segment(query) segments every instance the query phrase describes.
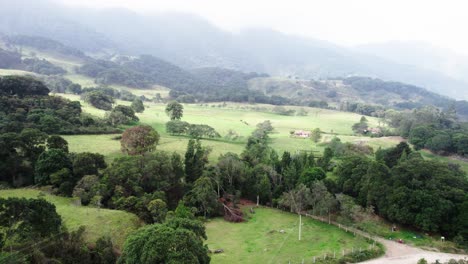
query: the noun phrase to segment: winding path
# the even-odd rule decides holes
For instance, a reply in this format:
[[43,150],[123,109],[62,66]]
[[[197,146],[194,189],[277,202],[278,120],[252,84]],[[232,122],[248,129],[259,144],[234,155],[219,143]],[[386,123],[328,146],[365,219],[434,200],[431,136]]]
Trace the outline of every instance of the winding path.
[[[421,258],[425,258],[429,263],[434,262],[437,260],[444,262],[453,259],[464,259],[468,260],[468,255],[436,252],[424,250],[419,248],[399,243],[376,236],[371,235],[358,229],[348,227],[344,228],[338,223],[331,221],[330,224],[343,228],[350,232],[352,232],[361,236],[372,239],[384,245],[385,249],[385,254],[378,258],[366,261],[360,263],[371,264],[416,264]],[[329,220],[307,214],[302,214],[323,222],[327,222]]]

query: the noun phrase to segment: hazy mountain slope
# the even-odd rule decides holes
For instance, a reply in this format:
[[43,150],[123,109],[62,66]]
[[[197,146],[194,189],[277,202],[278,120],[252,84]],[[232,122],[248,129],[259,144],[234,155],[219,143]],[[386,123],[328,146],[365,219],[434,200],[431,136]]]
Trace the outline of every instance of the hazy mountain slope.
[[440,72],[455,79],[466,81],[468,81],[468,56],[457,53],[447,49],[440,48],[424,42],[394,42],[374,43],[357,46],[356,50],[366,53],[375,55],[398,63],[417,66],[426,69]]
[[75,15],[73,11],[46,0],[36,0],[32,1],[24,0],[18,0],[14,1],[6,0],[0,0],[0,32],[12,35],[16,34],[47,37],[61,42],[66,45],[71,46],[86,51],[96,51],[109,48],[113,45],[111,41],[93,29],[82,24],[79,18]]
[[459,98],[468,98],[467,83],[448,76],[436,69],[427,69],[417,66],[398,63],[379,57],[337,46],[324,41],[288,35],[270,30],[260,29],[247,30],[236,34],[222,31],[203,19],[192,15],[182,14],[158,14],[147,16],[120,9],[98,10],[76,9],[72,10],[54,5],[47,4],[45,0],[35,1],[33,8],[24,8],[21,4],[33,2],[21,0],[12,4],[5,0],[0,0],[2,8],[0,12],[0,32],[41,35],[58,40],[68,45],[87,51],[112,49],[132,55],[151,54],[185,68],[212,67],[219,67],[245,71],[267,72],[271,75],[287,76],[292,75],[304,78],[323,78],[355,75],[376,77],[386,80],[400,81],[425,87],[433,91]]

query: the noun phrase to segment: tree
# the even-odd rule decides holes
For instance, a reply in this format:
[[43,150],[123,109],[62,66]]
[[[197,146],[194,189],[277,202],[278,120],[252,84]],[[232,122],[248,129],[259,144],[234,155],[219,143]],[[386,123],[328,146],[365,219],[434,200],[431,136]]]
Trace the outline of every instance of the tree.
[[6,76],[4,77],[0,77],[0,95],[9,96],[15,95],[21,98],[27,96],[47,96],[50,91],[42,82],[35,79],[31,77],[21,76]]
[[318,143],[320,140],[322,136],[321,133],[322,133],[320,129],[321,128],[314,128],[316,129],[312,130],[311,135],[311,140],[316,143]]
[[112,106],[114,102],[114,100],[111,96],[107,95],[100,91],[92,91],[84,94],[83,97],[84,101],[99,109],[105,110],[108,111],[112,109]]
[[320,167],[325,171],[328,171],[329,169],[330,163],[333,157],[333,151],[330,147],[326,147],[321,158],[318,159],[317,164]]
[[0,227],[5,228],[6,230],[6,240],[16,236],[19,240],[30,239],[34,239],[36,240],[43,237],[48,237],[60,233],[62,221],[60,215],[57,214],[55,206],[43,199],[7,198],[9,199],[0,198]]
[[365,134],[367,132],[368,126],[368,122],[367,120],[363,115],[360,120],[360,122],[356,123],[352,126],[352,130],[356,133],[361,134]]
[[79,180],[74,188],[73,193],[73,197],[79,197],[82,205],[87,205],[91,202],[92,198],[96,196],[99,193],[101,186],[99,179],[99,177],[95,175],[86,175]]
[[133,122],[139,121],[139,118],[135,115],[135,111],[131,107],[122,105],[117,105],[110,113],[106,113],[106,118],[110,124],[114,126],[117,125],[125,124],[129,124]]
[[[43,152],[39,157],[36,164],[35,169],[35,183],[37,184],[46,185],[51,184],[51,180],[50,176],[55,173],[63,169],[67,169],[71,171],[72,165],[67,153],[60,149],[50,149],[50,150]],[[57,182],[53,185],[59,186],[62,182]],[[70,179],[62,179],[67,181]]]
[[190,124],[188,122],[177,120],[171,120],[166,123],[166,132],[171,134],[173,135],[177,135],[186,134],[188,130]]
[[203,244],[202,240],[193,232],[184,228],[173,228],[165,224],[153,224],[141,228],[131,235],[126,239],[119,263],[132,264],[152,264],[175,263],[198,263],[202,264],[210,262],[207,248]]
[[311,205],[312,201],[312,194],[309,188],[308,188],[303,184],[299,184],[296,188],[288,192],[283,193],[279,201],[279,204],[284,207],[289,208],[291,212],[299,213]]
[[203,175],[203,171],[205,166],[208,162],[208,157],[209,151],[201,146],[201,141],[197,140],[190,139],[188,143],[187,150],[185,154],[185,168],[186,180],[188,183],[192,183],[196,181],[196,180]]
[[60,149],[67,153],[68,153],[68,142],[64,139],[61,137],[57,135],[51,135],[47,140],[47,148],[50,149]]
[[80,178],[86,175],[98,175],[99,169],[103,169],[107,167],[105,160],[103,155],[98,153],[83,152],[81,153],[71,153],[70,157],[72,164],[74,174],[79,178]]
[[125,130],[122,136],[121,142],[121,146],[122,152],[126,153],[129,155],[142,155],[148,152],[152,152],[156,147],[159,141],[160,137],[157,131],[155,131],[152,127],[145,125],[140,125]]
[[219,156],[217,166],[216,164],[217,169],[217,173],[220,177],[222,184],[228,193],[234,193],[236,189],[240,189],[242,183],[245,181],[247,172],[247,167],[245,163],[240,159],[238,155],[234,153],[228,152]]
[[179,103],[176,101],[172,101],[168,103],[165,110],[166,114],[170,117],[170,120],[179,120],[182,118],[183,114],[183,106]]
[[150,202],[147,206],[147,208],[151,215],[155,223],[163,223],[166,217],[167,211],[167,205],[163,200],[159,199],[155,199]]
[[316,181],[320,181],[326,178],[326,174],[324,170],[322,168],[318,167],[312,167],[314,168],[310,168],[303,171],[299,179],[299,183],[303,184],[307,186],[311,186],[312,183]]
[[427,141],[435,135],[435,132],[433,127],[429,126],[418,126],[416,127],[411,129],[411,131],[409,137],[409,142],[413,144],[416,149],[417,150],[418,150],[425,147]]
[[135,101],[134,99],[131,105],[131,108],[137,113],[142,113],[145,109],[145,108],[141,99],[136,98]]
[[210,216],[208,215],[213,215],[218,207],[218,197],[214,187],[211,179],[205,176],[202,176],[196,180],[194,184],[192,189],[187,194],[184,199],[187,205],[197,208],[197,213],[201,214],[205,217]]

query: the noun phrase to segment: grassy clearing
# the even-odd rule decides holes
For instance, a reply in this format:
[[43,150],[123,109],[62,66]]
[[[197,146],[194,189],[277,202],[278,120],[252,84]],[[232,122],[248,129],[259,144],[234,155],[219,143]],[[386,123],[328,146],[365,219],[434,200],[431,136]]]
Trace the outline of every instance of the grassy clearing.
[[460,159],[457,159],[457,157],[443,156],[437,155],[427,150],[425,150],[420,151],[420,152],[425,159],[431,159],[429,160],[435,159],[443,162],[452,163],[460,165],[460,168],[468,174],[468,162],[465,161]]
[[[221,104],[202,105],[188,104],[184,105],[184,115],[183,120],[195,124],[206,124],[212,126],[223,136],[231,130],[236,132],[241,138],[235,142],[222,139],[202,140],[203,144],[212,148],[210,160],[216,160],[219,155],[228,152],[241,153],[248,137],[256,128],[256,124],[267,120],[271,121],[275,129],[272,135],[271,146],[279,152],[289,151],[294,153],[298,150],[309,150],[322,151],[324,147],[318,146],[307,139],[290,137],[290,131],[298,129],[309,130],[316,127],[337,133],[348,135],[352,133],[351,128],[352,124],[359,121],[360,116],[356,114],[312,108],[308,108],[309,112],[318,111],[320,113],[307,116],[285,116],[264,112],[254,111],[250,107],[260,107],[267,111],[272,106],[262,105],[254,105],[230,103],[223,107],[217,107]],[[170,120],[164,112],[165,104],[145,103],[146,111],[138,115],[140,122],[153,126],[162,136],[157,149],[185,153],[188,137],[172,136],[165,132],[165,123]],[[85,135],[83,136],[66,136],[72,151],[83,151],[87,149],[96,149],[106,156],[114,157],[121,151],[118,142],[111,140],[112,136],[103,136]],[[82,101],[83,112],[100,117],[105,116],[105,111],[97,109]],[[72,100],[80,100],[78,95],[60,95]],[[129,105],[131,102],[117,101],[117,104]],[[372,124],[377,124],[377,119],[371,119]]]
[[424,233],[403,227],[398,225],[396,231],[394,232],[391,231],[392,224],[380,218],[376,218],[374,219],[370,219],[357,223],[356,227],[369,233],[377,235],[382,237],[386,239],[390,239],[395,240],[402,239],[405,243],[430,250],[436,249],[440,250],[444,252],[452,252],[456,253],[460,251],[457,249],[456,244],[450,241],[441,242],[440,235],[436,234],[432,236]]
[[[313,256],[322,256],[326,253],[333,255],[333,251],[340,252],[344,249],[348,250],[368,247],[369,243],[363,238],[354,236],[335,227],[303,216],[302,241],[298,241],[298,215],[267,208],[257,208],[249,221],[242,223],[231,223],[219,218],[211,220],[207,224],[208,245],[210,249],[223,249],[225,253],[212,255],[212,263],[288,263],[289,259],[293,263],[300,263],[303,258],[310,264]],[[284,234],[278,231],[285,230]]]
[[[71,198],[61,197],[43,193],[43,198],[55,205],[57,212],[61,215],[64,225],[71,231],[76,230],[81,226],[86,226],[85,238],[87,242],[94,243],[100,236],[110,236],[117,248],[121,249],[127,235],[134,231],[142,224],[136,215],[122,211],[105,209],[100,209],[84,206],[75,206]],[[43,192],[33,189],[15,189],[11,190],[0,190],[0,197],[5,198],[12,197],[36,198]]]
[[20,70],[12,69],[0,69],[0,76],[15,75],[22,75],[20,76],[26,75],[30,75],[37,76],[38,74],[32,72]]
[[[324,150],[324,144],[314,144],[308,139],[290,137],[290,130],[309,130],[318,127],[324,132],[321,143],[328,142],[335,136],[346,142],[366,144],[372,147],[375,151],[380,147],[385,149],[396,145],[402,141],[402,137],[391,137],[373,138],[353,135],[351,127],[354,123],[358,122],[361,116],[357,114],[337,111],[304,107],[310,115],[304,116],[284,116],[269,112],[273,106],[269,105],[255,105],[236,103],[214,103],[201,105],[195,104],[185,104],[183,121],[196,124],[206,124],[212,126],[224,137],[231,130],[235,131],[241,138],[235,142],[222,139],[210,140],[202,140],[203,146],[209,146],[213,149],[210,155],[210,161],[216,161],[219,155],[228,152],[240,154],[244,148],[247,138],[255,129],[256,124],[269,119],[275,128],[270,145],[280,153],[287,151],[294,153],[299,150],[311,150],[320,153]],[[175,151],[181,154],[185,153],[188,137],[172,136],[165,132],[165,124],[169,119],[164,111],[166,104],[145,102],[146,112],[137,115],[140,119],[140,123],[151,125],[160,133],[161,139],[158,149],[168,151]],[[106,157],[109,162],[120,154],[120,146],[117,140],[112,141],[110,136],[81,135],[79,136],[65,136],[70,143],[70,149],[77,152],[96,149]],[[464,171],[468,173],[468,162],[437,155],[423,151],[422,154],[424,158],[433,159],[459,164]],[[105,111],[97,109],[86,103],[81,101],[85,113],[104,118]],[[378,118],[367,117],[371,127],[378,126]],[[80,100],[79,95],[57,94],[72,100]],[[117,100],[116,104],[130,105],[130,102]],[[288,106],[290,108],[296,109],[300,107]]]

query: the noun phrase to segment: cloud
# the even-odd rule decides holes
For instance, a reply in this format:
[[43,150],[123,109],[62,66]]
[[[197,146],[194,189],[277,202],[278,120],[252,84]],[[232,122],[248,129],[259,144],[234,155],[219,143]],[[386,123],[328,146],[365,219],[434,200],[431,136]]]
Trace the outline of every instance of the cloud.
[[372,42],[399,41],[422,41],[468,54],[468,36],[464,33],[468,18],[463,12],[468,9],[468,2],[460,0],[449,0],[445,1],[431,0],[320,0],[294,0],[282,1],[260,0],[196,0],[56,0],[67,5],[99,8],[122,7],[143,13],[175,11],[192,13],[202,16],[223,29],[234,31],[247,27],[267,27],[287,33],[322,39],[344,45],[354,45]]

